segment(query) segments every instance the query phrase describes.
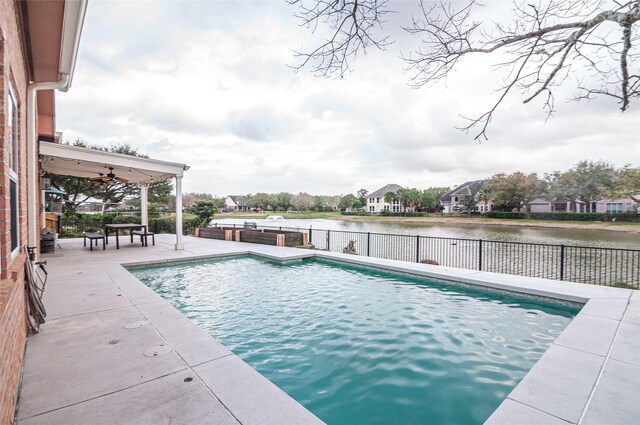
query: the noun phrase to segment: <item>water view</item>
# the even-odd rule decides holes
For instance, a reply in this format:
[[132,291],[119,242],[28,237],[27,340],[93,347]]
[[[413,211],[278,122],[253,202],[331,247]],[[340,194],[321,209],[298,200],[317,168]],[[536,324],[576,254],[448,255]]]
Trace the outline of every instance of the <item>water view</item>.
[[439,237],[462,238],[534,243],[616,248],[640,249],[640,233],[633,233],[572,229],[535,228],[496,226],[451,225],[412,223],[397,223],[377,221],[350,221],[319,219],[293,219],[281,221],[275,221],[260,219],[225,219],[218,216],[211,222],[226,225],[232,224],[241,225],[246,221],[255,222],[262,226],[298,227],[307,229],[311,226],[316,229],[385,233]]

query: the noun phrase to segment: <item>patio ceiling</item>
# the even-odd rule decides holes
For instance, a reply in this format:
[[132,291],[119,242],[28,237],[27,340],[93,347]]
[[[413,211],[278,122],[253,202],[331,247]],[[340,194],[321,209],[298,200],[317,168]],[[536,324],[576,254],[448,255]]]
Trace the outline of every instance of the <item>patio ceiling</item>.
[[174,177],[182,177],[185,170],[190,168],[184,164],[108,152],[56,143],[40,141],[39,148],[42,168],[45,172],[54,174],[90,178],[109,173],[109,167],[113,168],[114,175],[127,179],[130,183],[143,184],[152,183]]

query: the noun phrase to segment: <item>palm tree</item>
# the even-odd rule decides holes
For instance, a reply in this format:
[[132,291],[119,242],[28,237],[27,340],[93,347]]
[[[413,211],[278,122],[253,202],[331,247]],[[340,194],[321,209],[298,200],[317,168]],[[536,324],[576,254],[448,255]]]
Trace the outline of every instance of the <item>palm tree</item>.
[[483,189],[479,190],[476,196],[476,200],[483,202],[484,206],[484,212],[488,212],[488,204],[491,199],[490,191],[487,189]]

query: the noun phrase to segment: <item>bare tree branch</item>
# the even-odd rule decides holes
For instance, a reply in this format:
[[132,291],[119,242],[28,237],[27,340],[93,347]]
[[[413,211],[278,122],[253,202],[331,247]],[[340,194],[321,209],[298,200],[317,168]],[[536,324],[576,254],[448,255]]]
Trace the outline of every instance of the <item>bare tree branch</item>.
[[[492,29],[485,29],[486,24],[473,19],[479,5],[476,0],[468,0],[456,9],[448,2],[419,0],[419,11],[404,28],[408,34],[419,38],[418,46],[413,52],[403,55],[411,86],[418,88],[436,83],[445,78],[468,56],[499,54],[502,61],[495,66],[507,70],[507,75],[492,108],[459,129],[469,131],[477,126],[476,140],[487,139],[487,128],[497,109],[515,88],[523,94],[523,103],[529,103],[544,93],[543,108],[549,118],[554,111],[554,88],[569,84],[569,79],[577,81],[574,100],[591,99],[597,96],[606,96],[618,100],[622,112],[629,108],[632,100],[640,97],[639,41],[640,0],[513,0],[513,16],[508,24],[493,23]],[[299,5],[303,24],[314,29],[320,24],[329,24],[333,36],[312,52],[296,54],[304,60],[296,69],[311,65],[317,76],[341,76],[350,69],[348,59],[372,45],[383,50],[390,42],[387,37],[375,35],[383,29],[381,18],[387,12],[387,0],[287,0],[292,4]]]
[[385,22],[382,17],[387,13],[387,0],[287,0],[290,4],[299,6],[299,11],[295,16],[301,20],[301,25],[310,28],[314,33],[320,24],[328,25],[331,30],[331,36],[315,49],[308,53],[296,52],[294,56],[301,59],[300,64],[292,66],[296,71],[308,65],[311,66],[315,75],[326,77],[341,77],[351,70],[348,59],[352,56],[355,58],[360,50],[364,52],[371,46],[384,50],[390,43],[389,38],[385,36],[376,37],[376,30],[382,30]]

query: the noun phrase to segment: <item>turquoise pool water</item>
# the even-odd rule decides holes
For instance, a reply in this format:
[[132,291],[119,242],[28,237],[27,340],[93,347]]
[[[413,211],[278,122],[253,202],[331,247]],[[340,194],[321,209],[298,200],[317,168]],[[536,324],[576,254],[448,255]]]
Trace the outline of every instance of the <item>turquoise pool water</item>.
[[379,424],[481,424],[511,391],[578,311],[576,307],[431,281],[420,278],[314,260],[285,264],[278,264],[247,257],[130,270],[141,280],[257,370],[330,425]]

